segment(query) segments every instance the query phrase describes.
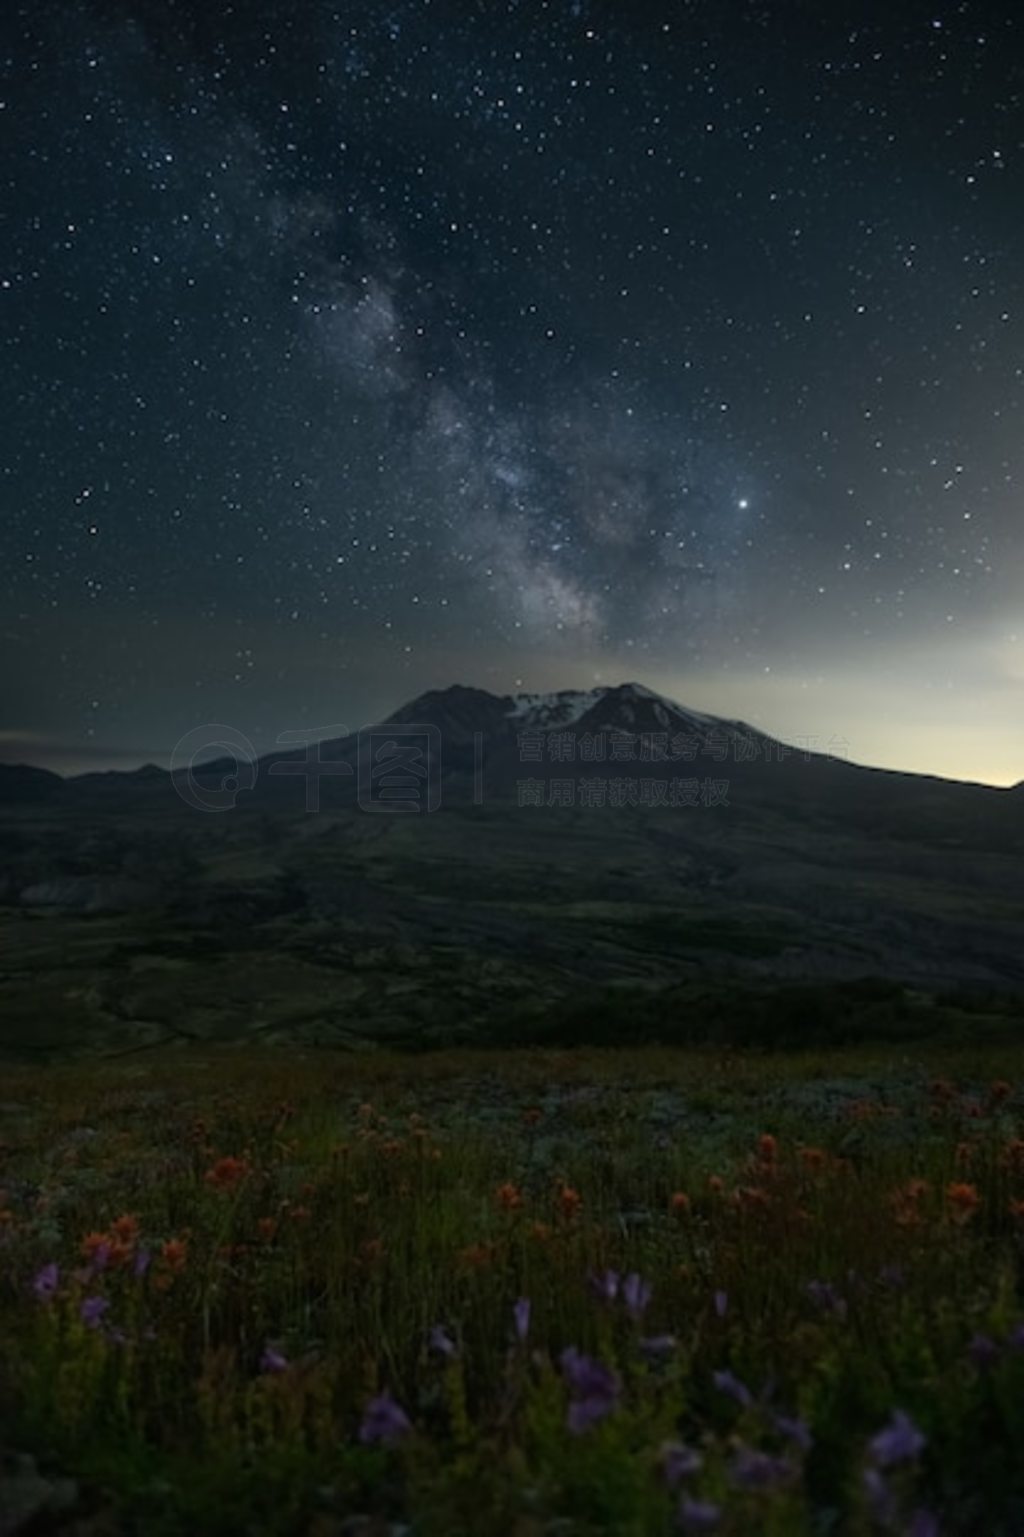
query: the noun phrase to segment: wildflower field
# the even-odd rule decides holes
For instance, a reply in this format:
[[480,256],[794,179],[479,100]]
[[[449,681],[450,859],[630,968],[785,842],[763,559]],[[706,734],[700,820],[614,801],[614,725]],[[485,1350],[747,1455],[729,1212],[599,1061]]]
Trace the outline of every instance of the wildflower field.
[[302,1534],[318,1537],[534,1537],[581,1534],[1012,1534],[1024,1532],[1024,1080],[1019,1053],[857,1051],[779,1056],[654,1050],[325,1055],[226,1054],[5,1072],[0,1097],[0,1532]]

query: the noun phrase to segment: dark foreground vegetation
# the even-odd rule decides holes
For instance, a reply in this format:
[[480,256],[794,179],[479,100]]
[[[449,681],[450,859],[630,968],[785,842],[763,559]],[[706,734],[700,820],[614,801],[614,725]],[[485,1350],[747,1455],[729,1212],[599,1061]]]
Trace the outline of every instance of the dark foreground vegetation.
[[[775,1054],[718,1048],[394,1054],[157,1053],[72,1069],[19,1066],[5,1070],[0,1117],[0,1372],[4,1432],[0,1532],[286,1534],[320,1537],[624,1534],[1015,1534],[1024,1530],[1024,1360],[1024,1080],[1018,1048],[905,1043]],[[967,1014],[977,998],[928,1004]],[[858,1006],[894,1009],[878,988]]]

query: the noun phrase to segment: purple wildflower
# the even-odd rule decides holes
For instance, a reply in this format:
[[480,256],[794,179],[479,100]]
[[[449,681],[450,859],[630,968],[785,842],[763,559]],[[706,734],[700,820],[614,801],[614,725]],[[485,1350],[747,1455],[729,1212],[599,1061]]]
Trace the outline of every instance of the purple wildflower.
[[650,1284],[643,1280],[638,1273],[632,1272],[625,1279],[622,1286],[622,1293],[624,1304],[631,1317],[637,1322],[641,1319],[651,1299],[652,1291]]
[[714,1307],[716,1314],[719,1318],[725,1318],[728,1308],[728,1293],[723,1289],[719,1289],[714,1292]]
[[110,1242],[104,1241],[99,1243],[91,1255],[87,1273],[90,1277],[100,1273],[107,1268],[111,1250]]
[[269,1374],[279,1374],[286,1371],[289,1366],[288,1359],[279,1350],[268,1344],[265,1348],[260,1359],[260,1371]]
[[896,1517],[896,1500],[883,1475],[877,1468],[867,1468],[863,1474],[863,1484],[869,1508],[876,1521],[884,1527],[891,1527]]
[[529,1333],[531,1317],[531,1303],[529,1298],[520,1297],[513,1306],[513,1317],[516,1336],[520,1343],[525,1343]]
[[83,1299],[80,1308],[80,1317],[87,1327],[92,1328],[98,1327],[103,1315],[108,1309],[110,1305],[108,1299],[99,1295],[94,1295]]
[[807,1423],[797,1417],[776,1414],[775,1419],[775,1426],[780,1435],[796,1444],[802,1451],[808,1452],[813,1444],[813,1438]]
[[442,1325],[436,1325],[430,1330],[429,1345],[432,1350],[449,1359],[455,1358],[457,1354],[457,1346],[448,1331]]
[[386,1391],[371,1400],[367,1405],[359,1433],[359,1439],[364,1444],[381,1444],[389,1446],[399,1442],[412,1428],[411,1423],[402,1407]]
[[690,1533],[703,1533],[717,1531],[721,1521],[721,1509],[711,1502],[683,1497],[677,1510],[677,1521],[683,1530]]
[[969,1359],[980,1372],[990,1369],[999,1359],[999,1348],[991,1337],[977,1332],[972,1338],[967,1348],[967,1354]]
[[1007,1343],[1009,1347],[1017,1351],[1024,1350],[1024,1321],[1015,1325],[1007,1337]]
[[617,1374],[601,1362],[582,1354],[573,1347],[569,1347],[560,1355],[560,1363],[572,1400],[569,1407],[567,1421],[569,1429],[578,1435],[609,1414],[616,1408],[621,1387]]
[[618,1272],[608,1268],[601,1274],[591,1274],[590,1279],[590,1285],[596,1296],[603,1302],[612,1303],[616,1298],[619,1291],[620,1278]]
[[752,1394],[745,1384],[741,1381],[729,1370],[713,1372],[713,1380],[716,1387],[743,1407],[750,1407],[753,1402]]
[[915,1458],[926,1444],[926,1438],[904,1411],[896,1409],[889,1423],[870,1442],[869,1451],[873,1460],[879,1467],[886,1468]]
[[659,1453],[659,1461],[666,1481],[670,1487],[674,1487],[684,1479],[696,1474],[703,1465],[703,1458],[699,1452],[678,1441],[670,1441],[663,1444]]
[[134,1261],[133,1270],[135,1278],[141,1278],[145,1275],[149,1268],[151,1260],[151,1255],[149,1249],[141,1248],[137,1251]]
[[730,1480],[736,1488],[752,1491],[765,1491],[777,1488],[788,1480],[793,1472],[792,1466],[783,1459],[753,1448],[740,1445],[730,1466],[729,1472]]
[[559,1359],[566,1382],[574,1395],[583,1397],[601,1393],[610,1395],[619,1393],[620,1388],[617,1375],[605,1364],[581,1353],[573,1346],[563,1350]]
[[50,1262],[42,1267],[34,1278],[33,1289],[35,1296],[42,1301],[49,1302],[56,1293],[59,1283],[59,1268],[56,1262]]

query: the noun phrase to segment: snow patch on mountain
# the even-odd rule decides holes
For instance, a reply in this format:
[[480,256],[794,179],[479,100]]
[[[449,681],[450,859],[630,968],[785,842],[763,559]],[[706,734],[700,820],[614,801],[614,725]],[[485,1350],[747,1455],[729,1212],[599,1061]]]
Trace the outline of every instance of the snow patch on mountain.
[[513,696],[507,719],[518,729],[570,728],[609,692],[605,687],[587,691],[561,691],[549,693],[524,693]]

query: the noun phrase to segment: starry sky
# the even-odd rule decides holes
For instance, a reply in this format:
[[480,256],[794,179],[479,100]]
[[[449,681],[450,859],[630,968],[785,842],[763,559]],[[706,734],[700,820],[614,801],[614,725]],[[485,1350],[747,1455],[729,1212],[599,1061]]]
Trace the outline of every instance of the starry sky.
[[639,680],[699,709],[742,718],[789,740],[842,739],[855,760],[1004,784],[1024,777],[1024,15],[1017,0],[820,4],[813,0],[68,0],[6,0],[0,15],[2,166],[0,529],[0,757],[73,770],[165,760],[178,737],[205,722],[226,722],[269,751],[281,731],[364,725],[427,688],[465,682],[503,693]]

